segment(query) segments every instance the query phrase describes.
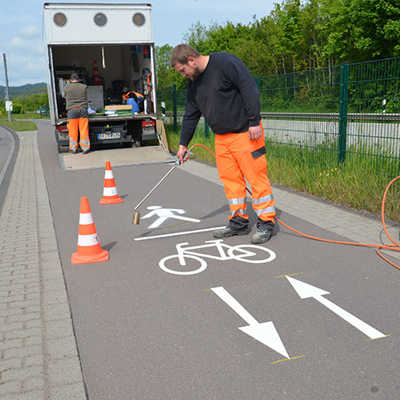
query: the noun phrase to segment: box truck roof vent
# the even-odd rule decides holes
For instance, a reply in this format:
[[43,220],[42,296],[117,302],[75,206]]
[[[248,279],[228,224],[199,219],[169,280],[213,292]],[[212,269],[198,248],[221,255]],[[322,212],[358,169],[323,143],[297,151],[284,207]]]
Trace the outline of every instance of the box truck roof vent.
[[144,25],[145,21],[145,18],[143,14],[139,12],[138,12],[134,14],[132,19],[134,24],[138,26],[140,26]]
[[106,25],[107,21],[107,18],[105,14],[100,12],[94,16],[94,21],[96,25],[101,27]]
[[57,26],[62,27],[66,24],[67,20],[66,15],[64,13],[58,12],[54,15],[53,20],[54,22]]

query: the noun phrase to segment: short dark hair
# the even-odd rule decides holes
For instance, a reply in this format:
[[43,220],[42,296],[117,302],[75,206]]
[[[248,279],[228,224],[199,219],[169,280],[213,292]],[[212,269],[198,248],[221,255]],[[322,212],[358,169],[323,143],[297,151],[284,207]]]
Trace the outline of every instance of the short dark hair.
[[79,81],[80,79],[78,74],[74,72],[74,74],[73,72],[70,76],[70,80]]
[[180,44],[175,47],[172,51],[170,59],[170,63],[172,67],[174,67],[176,63],[185,64],[187,64],[188,60],[188,57],[192,57],[196,58],[200,56],[201,55],[197,50],[190,46],[186,44]]

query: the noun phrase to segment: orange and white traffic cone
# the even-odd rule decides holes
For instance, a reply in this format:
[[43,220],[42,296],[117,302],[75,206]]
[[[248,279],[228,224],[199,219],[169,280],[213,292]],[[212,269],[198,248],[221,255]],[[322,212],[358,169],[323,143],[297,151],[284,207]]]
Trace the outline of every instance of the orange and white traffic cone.
[[71,264],[83,264],[107,261],[109,259],[109,255],[108,251],[101,248],[98,238],[95,225],[93,220],[89,203],[87,197],[82,197],[80,203],[80,211],[79,226],[78,239],[77,252],[72,254],[71,259]]
[[105,174],[104,183],[103,196],[101,200],[100,199],[100,204],[104,205],[105,204],[115,204],[122,203],[124,200],[118,195],[116,185],[111,167],[110,161],[106,161]]

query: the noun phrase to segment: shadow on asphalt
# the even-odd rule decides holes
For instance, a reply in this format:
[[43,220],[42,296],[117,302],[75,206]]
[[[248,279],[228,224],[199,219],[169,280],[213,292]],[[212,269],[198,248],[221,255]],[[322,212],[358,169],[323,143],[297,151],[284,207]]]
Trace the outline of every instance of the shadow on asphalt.
[[103,248],[104,249],[108,251],[112,249],[117,243],[118,242],[114,241],[109,243],[108,243],[102,246]]

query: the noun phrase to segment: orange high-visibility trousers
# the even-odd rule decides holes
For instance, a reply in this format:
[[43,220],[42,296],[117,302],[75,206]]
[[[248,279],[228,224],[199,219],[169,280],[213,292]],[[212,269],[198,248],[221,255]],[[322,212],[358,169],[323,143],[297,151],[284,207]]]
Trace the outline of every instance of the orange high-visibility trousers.
[[69,149],[72,151],[76,151],[78,148],[78,136],[79,138],[79,144],[82,150],[85,151],[90,149],[89,128],[88,118],[72,118],[68,120],[69,144]]
[[215,140],[216,160],[219,176],[224,185],[225,193],[228,200],[231,213],[229,219],[238,216],[248,219],[246,204],[246,180],[250,184],[252,192],[252,205],[257,217],[264,221],[273,221],[276,213],[275,206],[270,183],[267,172],[267,161],[265,155],[265,144],[264,131],[261,137],[256,140],[250,140],[247,132],[235,133],[219,134],[215,135]]

